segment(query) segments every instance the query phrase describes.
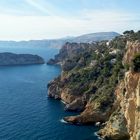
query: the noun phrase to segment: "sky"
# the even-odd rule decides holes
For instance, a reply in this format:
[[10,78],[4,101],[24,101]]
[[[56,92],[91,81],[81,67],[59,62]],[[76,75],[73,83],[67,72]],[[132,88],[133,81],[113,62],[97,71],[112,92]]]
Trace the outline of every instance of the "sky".
[[88,33],[114,31],[121,33],[126,30],[130,30],[132,29],[136,31],[140,29],[140,0],[0,0],[0,40],[24,40],[43,39],[47,39],[60,38],[68,36],[76,36]]

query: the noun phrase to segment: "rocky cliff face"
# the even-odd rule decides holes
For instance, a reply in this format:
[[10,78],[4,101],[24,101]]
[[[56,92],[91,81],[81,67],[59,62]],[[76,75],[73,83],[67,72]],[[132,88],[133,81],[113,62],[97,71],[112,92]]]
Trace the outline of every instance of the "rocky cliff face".
[[[122,140],[140,140],[140,76],[140,72],[132,71],[132,69],[127,70],[122,64],[126,65],[127,63],[132,68],[132,62],[135,55],[140,52],[140,41],[127,41],[127,38],[123,36],[116,38],[110,42],[98,42],[93,45],[83,44],[82,46],[78,44],[78,50],[73,51],[72,44],[69,44],[71,51],[68,51],[69,47],[64,46],[63,51],[63,55],[58,55],[54,61],[56,61],[62,64],[62,69],[63,71],[60,76],[53,81],[49,83],[48,88],[48,92],[49,96],[54,98],[63,100],[66,104],[65,110],[79,111],[83,111],[79,115],[75,116],[69,116],[64,118],[64,120],[70,123],[77,124],[93,124],[99,122],[105,126],[98,133],[103,139]],[[97,63],[94,65],[90,65],[94,61]],[[111,63],[113,59],[116,62]],[[137,67],[140,67],[139,62],[138,63]],[[113,50],[116,53],[112,53]],[[72,64],[72,67],[68,66]],[[62,49],[60,52],[62,53]]]
[[62,48],[60,49],[59,54],[55,55],[55,58],[54,59],[50,59],[47,63],[48,64],[59,64],[68,63],[73,65],[74,68],[74,65],[75,67],[74,62],[70,62],[72,63],[66,61],[68,58],[71,59],[75,57],[75,56],[83,51],[87,48],[88,49],[89,47],[89,49],[97,47],[97,45],[93,43],[92,44],[84,43],[72,43],[66,42],[68,43],[64,44]]
[[[60,51],[58,55],[56,55],[54,61],[53,59],[54,64],[58,63],[61,64],[63,72],[62,73],[60,77],[52,81],[48,84],[48,94],[50,97],[54,97],[55,99],[59,99],[63,100],[67,104],[65,108],[67,110],[80,111],[84,110],[86,105],[88,101],[92,95],[96,90],[96,85],[95,87],[92,83],[93,81],[92,77],[98,73],[93,71],[93,66],[90,65],[92,61],[92,57],[96,57],[96,55],[95,51],[97,48],[98,44],[96,43],[89,44],[81,43],[66,43],[62,48]],[[103,45],[101,50],[104,49],[105,42],[100,43]],[[48,63],[52,62],[52,58]],[[92,94],[85,93],[87,92],[88,92]],[[89,91],[86,90],[89,88]]]
[[126,50],[127,50],[123,59],[123,63],[126,64],[131,64],[133,58],[135,57],[133,56],[140,52],[140,43],[137,39],[137,41],[128,41],[126,45]]
[[43,64],[45,63],[43,59],[42,57],[41,59],[41,57],[37,55],[25,54],[21,54],[7,53],[0,53],[0,64],[1,66],[12,65],[21,65],[36,64]]
[[117,139],[122,139],[126,140],[130,138],[132,140],[139,140],[140,138],[140,113],[139,109],[140,103],[139,105],[140,99],[140,74],[138,73],[127,72],[124,79],[118,86],[115,92],[117,99],[116,101],[118,105],[117,104],[117,109],[113,112],[105,128],[101,130],[100,130],[99,134],[103,136],[105,138],[109,138],[114,140]]
[[[116,97],[117,108],[112,114],[105,128],[101,130],[100,130],[99,134],[103,136],[103,138],[109,138],[114,140],[118,139],[122,139],[126,140],[130,138],[130,140],[140,140],[140,74],[139,72],[135,72],[129,71],[125,73],[125,77],[124,78],[119,84],[116,89],[115,93]],[[134,41],[136,42],[128,42],[126,47],[127,49],[127,51],[122,62],[130,64],[135,54],[140,52],[140,42],[138,41]]]
[[86,103],[86,99],[83,94],[83,96],[81,95],[77,95],[73,94],[76,93],[72,91],[68,88],[66,88],[65,89],[64,84],[66,81],[61,79],[62,80],[58,79],[53,80],[55,81],[51,81],[48,85],[48,96],[56,99],[60,99],[66,103],[65,110],[76,111],[80,111],[84,110],[84,108]]

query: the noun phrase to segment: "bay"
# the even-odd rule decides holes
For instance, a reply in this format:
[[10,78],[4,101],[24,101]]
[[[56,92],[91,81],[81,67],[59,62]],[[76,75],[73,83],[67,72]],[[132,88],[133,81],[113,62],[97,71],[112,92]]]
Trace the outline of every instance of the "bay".
[[[59,75],[61,71],[60,67],[56,66],[49,66],[44,64],[42,65],[18,66],[1,66],[0,69],[0,140],[95,140],[99,139],[93,134],[99,129],[93,126],[80,126],[70,125],[63,122],[60,120],[65,116],[71,115],[75,115],[78,113],[66,112],[64,110],[64,105],[62,102],[55,100],[47,98],[47,83],[54,78]],[[59,50],[55,48],[48,48],[50,47],[42,48],[40,47],[36,48],[32,47],[28,48],[19,47],[12,47],[0,47],[0,52],[7,52],[24,53],[37,54],[43,57],[46,61],[53,57]]]

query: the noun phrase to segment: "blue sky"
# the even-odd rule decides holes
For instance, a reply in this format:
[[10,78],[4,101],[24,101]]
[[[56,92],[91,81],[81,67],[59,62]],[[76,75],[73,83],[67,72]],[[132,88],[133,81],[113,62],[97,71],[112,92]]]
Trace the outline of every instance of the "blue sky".
[[116,31],[121,33],[125,30],[129,30],[132,29],[136,30],[140,30],[140,0],[0,0],[0,40],[22,40],[59,38],[67,36],[75,36],[87,33],[106,31]]

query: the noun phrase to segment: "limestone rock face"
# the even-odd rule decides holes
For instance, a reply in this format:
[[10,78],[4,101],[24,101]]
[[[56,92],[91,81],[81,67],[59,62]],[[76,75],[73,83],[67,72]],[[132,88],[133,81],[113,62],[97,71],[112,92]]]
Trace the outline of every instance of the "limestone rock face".
[[129,138],[129,136],[126,125],[126,119],[121,111],[117,112],[115,112],[117,113],[111,116],[109,121],[108,121],[106,126],[105,128],[100,130],[98,133],[101,137],[102,135],[102,138],[106,139],[115,140],[128,140]]
[[60,99],[66,103],[65,110],[74,111],[80,111],[84,110],[84,108],[86,104],[86,100],[85,98],[87,97],[76,95],[72,92],[74,91],[72,91],[68,88],[64,88],[63,85],[64,87],[64,82],[66,82],[65,78],[63,77],[62,76],[60,80],[60,76],[59,78],[57,78],[49,83],[48,86],[48,96],[52,98],[59,99]]
[[[67,58],[71,59],[72,58],[73,58],[78,54],[85,50],[86,47],[87,49],[92,47],[92,48],[96,47],[96,44],[92,43],[93,44],[83,43],[72,43],[66,42],[68,43],[64,44],[62,48],[60,49],[59,54],[55,55],[55,58],[54,59],[50,59],[47,63],[48,64],[58,64],[60,63],[64,65],[64,68],[66,68],[64,64],[62,63],[65,63],[69,68],[70,66],[70,68],[75,66],[75,63],[68,60],[67,62]],[[81,64],[81,62],[78,63]]]
[[68,90],[70,89],[64,89],[62,90],[58,85],[57,83],[56,85],[56,81],[52,81],[48,86],[48,96],[56,99],[60,99],[66,103],[65,110],[70,111],[80,111],[84,110],[85,104],[86,106],[86,102],[84,98],[84,97],[73,95],[74,94],[70,91]]
[[128,41],[126,46],[127,52],[125,54],[123,61],[124,64],[131,64],[132,58],[133,60],[134,55],[140,52],[140,42],[138,41],[130,41],[132,42]]
[[48,96],[52,98],[59,99],[60,99],[60,89],[57,84],[57,80],[59,79],[56,79],[52,81],[48,84]]
[[65,117],[64,120],[70,123],[75,124],[96,124],[94,123],[99,122],[103,123],[106,122],[109,118],[114,109],[113,107],[108,108],[105,112],[103,112],[101,111],[96,103],[95,104],[90,102],[89,101],[85,107],[85,109],[80,115],[74,116]]
[[78,97],[72,94],[69,90],[70,89],[64,89],[61,93],[61,98],[65,103],[69,104],[73,102],[77,97],[78,99]]
[[119,102],[120,109],[116,110],[112,115],[107,123],[106,127],[99,132],[99,134],[103,136],[104,138],[106,137],[110,138],[114,140],[115,139],[119,140],[121,139],[125,139],[127,140],[130,136],[130,140],[139,140],[140,138],[140,109],[139,111],[140,103],[139,105],[140,99],[140,73],[137,73],[127,72],[124,79],[117,88],[115,94],[116,92],[117,100],[118,104]]
[[120,104],[124,113],[124,115],[127,121],[127,128],[130,135],[131,140],[139,140],[140,138],[140,109],[139,111],[140,105],[140,77],[140,73],[135,73],[127,72],[125,78],[124,84],[125,82],[125,86],[124,86],[126,90],[124,93],[124,96],[121,98],[119,95],[118,100],[122,100],[120,102]]
[[[118,105],[118,109],[114,111],[111,116],[104,129],[100,130],[99,133],[103,138],[106,138],[116,140],[122,140],[120,139],[126,140],[130,139],[131,140],[140,140],[140,74],[139,72],[135,72],[129,71],[125,73],[125,77],[124,78],[119,84],[116,89],[115,93],[116,97],[116,101]],[[124,57],[124,63],[126,63],[130,64],[133,58],[136,53],[140,52],[140,42],[136,41],[131,43],[129,41],[127,44],[127,51]]]
[[74,101],[66,105],[65,110],[74,111],[83,111],[84,107],[85,107],[85,103],[83,99],[81,98],[76,98]]

